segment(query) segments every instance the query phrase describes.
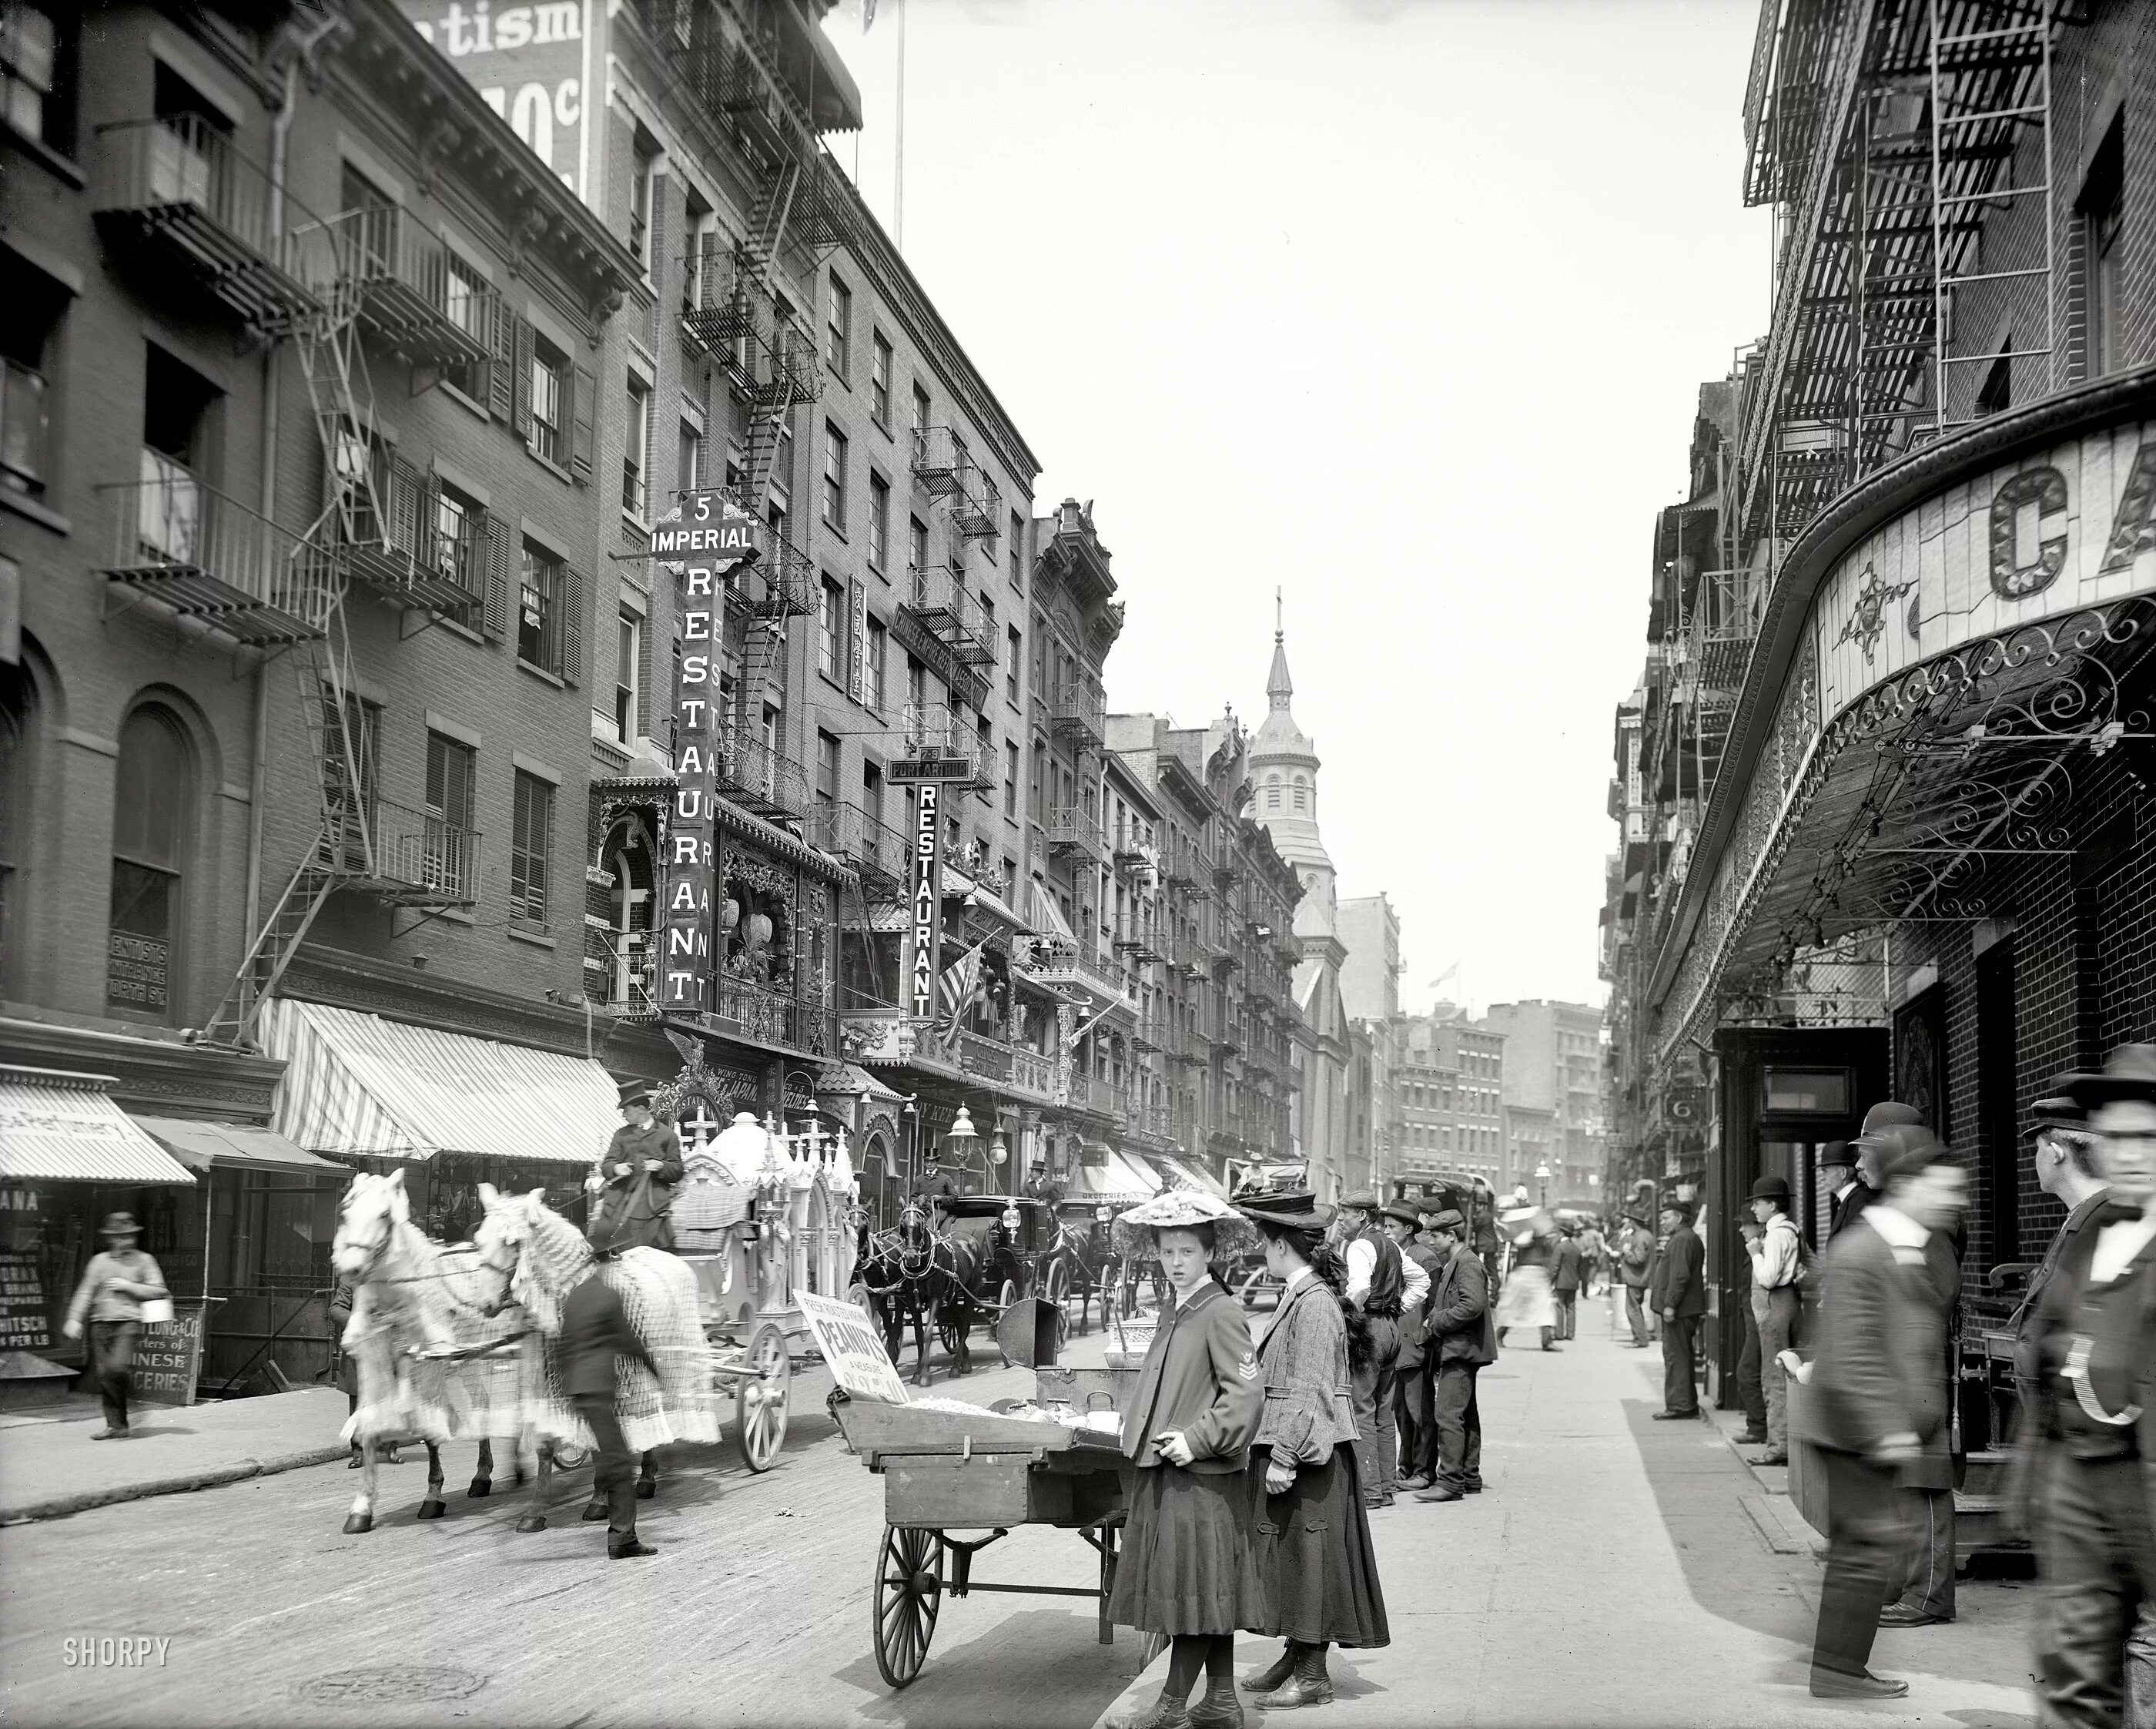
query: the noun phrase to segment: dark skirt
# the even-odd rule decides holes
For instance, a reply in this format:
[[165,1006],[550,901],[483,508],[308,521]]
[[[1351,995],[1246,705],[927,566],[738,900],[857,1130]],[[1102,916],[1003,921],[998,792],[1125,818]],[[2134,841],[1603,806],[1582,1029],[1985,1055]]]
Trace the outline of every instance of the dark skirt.
[[1353,1447],[1342,1443],[1323,1465],[1301,1467],[1289,1491],[1277,1495],[1265,1493],[1267,1449],[1254,1449],[1248,1472],[1255,1514],[1253,1547],[1268,1609],[1265,1620],[1242,1624],[1249,1630],[1303,1643],[1369,1648],[1389,1644],[1389,1629],[1370,1533],[1358,1486]]
[[1247,1480],[1240,1472],[1203,1473],[1166,1465],[1139,1469],[1107,1612],[1115,1624],[1166,1635],[1230,1634],[1264,1618],[1265,1604],[1251,1552]]

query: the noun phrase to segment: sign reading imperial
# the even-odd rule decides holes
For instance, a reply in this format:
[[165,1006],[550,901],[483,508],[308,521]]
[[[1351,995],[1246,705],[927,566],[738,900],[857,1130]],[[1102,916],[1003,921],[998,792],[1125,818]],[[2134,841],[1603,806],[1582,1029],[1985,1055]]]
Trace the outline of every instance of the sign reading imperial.
[[940,942],[941,872],[941,787],[926,781],[915,788],[916,811],[911,875],[911,910],[910,983],[911,1012],[916,1020],[927,1021],[935,1016]]
[[722,493],[706,491],[685,494],[678,510],[653,527],[653,554],[674,559],[682,649],[674,695],[676,747],[674,807],[670,826],[660,1000],[665,1011],[692,1014],[712,1011],[712,910],[715,879],[715,780],[718,752],[724,748],[718,666],[723,640],[723,598],[727,579],[737,567],[761,554],[760,525]]

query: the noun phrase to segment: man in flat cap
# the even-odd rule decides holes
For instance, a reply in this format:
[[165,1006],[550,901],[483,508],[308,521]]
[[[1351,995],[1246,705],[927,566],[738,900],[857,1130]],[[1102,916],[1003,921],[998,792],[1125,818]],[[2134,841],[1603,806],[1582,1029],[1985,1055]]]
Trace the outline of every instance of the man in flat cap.
[[1367,1320],[1371,1359],[1351,1377],[1354,1413],[1358,1428],[1358,1466],[1366,1506],[1394,1505],[1397,1487],[1398,1443],[1393,1411],[1395,1363],[1406,1283],[1399,1245],[1374,1226],[1379,1202],[1373,1191],[1350,1194],[1340,1202],[1336,1224],[1337,1242],[1348,1269],[1344,1300],[1360,1310]]
[[2113,1050],[2102,1073],[2066,1076],[2051,1088],[2087,1111],[2097,1169],[2111,1191],[2061,1253],[2028,1328],[2037,1379],[2036,1549],[2046,1588],[2036,1649],[2045,1725],[2077,1726],[2151,1721],[2148,1666],[2132,1659],[2141,1607],[2156,1600],[2156,1535],[2149,1521],[2148,1471],[2156,1457],[2156,1047],[2129,1044]]
[[1947,1307],[1925,1251],[1930,1238],[1955,1222],[1965,1201],[1966,1179],[1945,1148],[1922,1125],[1892,1124],[1881,1129],[1873,1160],[1882,1186],[1877,1199],[1830,1243],[1825,1258],[1820,1340],[1809,1385],[1816,1445],[1826,1479],[1830,1550],[1818,1617],[1810,1685],[1815,1697],[1885,1698],[1905,1696],[1907,1683],[1872,1675],[1867,1665],[1882,1612],[1895,1598],[1908,1569],[1909,1487],[1928,1485],[1950,1470],[1948,1392],[1941,1370],[1947,1346]]
[[1798,1284],[1804,1265],[1802,1239],[1790,1215],[1791,1191],[1786,1178],[1768,1175],[1753,1185],[1748,1202],[1754,1229],[1746,1238],[1751,1269],[1750,1312],[1758,1342],[1766,1452],[1753,1458],[1756,1464],[1787,1464],[1788,1456],[1785,1375],[1779,1357],[1794,1345],[1799,1310]]
[[1469,1226],[1458,1212],[1447,1208],[1431,1221],[1432,1232],[1445,1258],[1435,1277],[1429,1313],[1427,1347],[1434,1366],[1434,1418],[1438,1440],[1438,1469],[1431,1486],[1416,1492],[1417,1500],[1448,1503],[1481,1491],[1481,1429],[1476,1382],[1480,1368],[1495,1361],[1497,1354],[1486,1267],[1466,1240]]
[[1432,1402],[1434,1389],[1427,1348],[1427,1321],[1433,1273],[1443,1264],[1436,1252],[1417,1240],[1422,1220],[1415,1207],[1403,1201],[1380,1209],[1380,1227],[1401,1253],[1404,1288],[1399,1340],[1394,1365],[1394,1407],[1401,1474],[1396,1487],[1419,1490],[1433,1480],[1435,1444]]

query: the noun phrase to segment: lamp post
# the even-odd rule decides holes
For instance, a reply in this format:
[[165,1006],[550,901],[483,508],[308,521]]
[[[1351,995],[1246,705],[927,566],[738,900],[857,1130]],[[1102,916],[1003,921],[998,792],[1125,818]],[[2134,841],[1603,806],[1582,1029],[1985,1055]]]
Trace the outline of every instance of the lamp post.
[[1547,1195],[1548,1183],[1552,1174],[1547,1161],[1538,1164],[1535,1172],[1540,1191],[1540,1204],[1546,1208],[1548,1198]]

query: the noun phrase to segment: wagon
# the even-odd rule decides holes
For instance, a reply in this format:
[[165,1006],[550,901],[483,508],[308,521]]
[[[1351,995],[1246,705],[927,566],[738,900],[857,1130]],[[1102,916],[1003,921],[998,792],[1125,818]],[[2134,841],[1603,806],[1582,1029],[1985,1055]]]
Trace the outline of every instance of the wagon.
[[955,1319],[938,1317],[938,1334],[947,1354],[957,1355],[957,1326],[968,1324],[973,1310],[988,1313],[1005,1362],[1052,1361],[1067,1339],[1069,1319],[1043,1287],[1042,1262],[1053,1263],[1057,1236],[1055,1218],[1048,1203],[1034,1196],[952,1196],[942,1199],[942,1233],[947,1239],[978,1243],[980,1256],[965,1284],[966,1304]]
[[[889,1687],[901,1690],[918,1676],[946,1601],[979,1592],[1098,1598],[1100,1644],[1114,1642],[1108,1614],[1135,1473],[1114,1432],[1091,1432],[983,1409],[853,1401],[833,1406],[847,1447],[885,1481],[885,1522],[872,1572],[870,1636],[879,1670]],[[1075,1531],[1097,1554],[1098,1585],[1090,1587],[986,1582],[973,1577],[973,1557],[1028,1523]],[[1038,1369],[1035,1400],[1041,1407],[1121,1413],[1137,1388],[1137,1370]],[[1149,1634],[1142,1654],[1149,1661],[1161,1642]]]

